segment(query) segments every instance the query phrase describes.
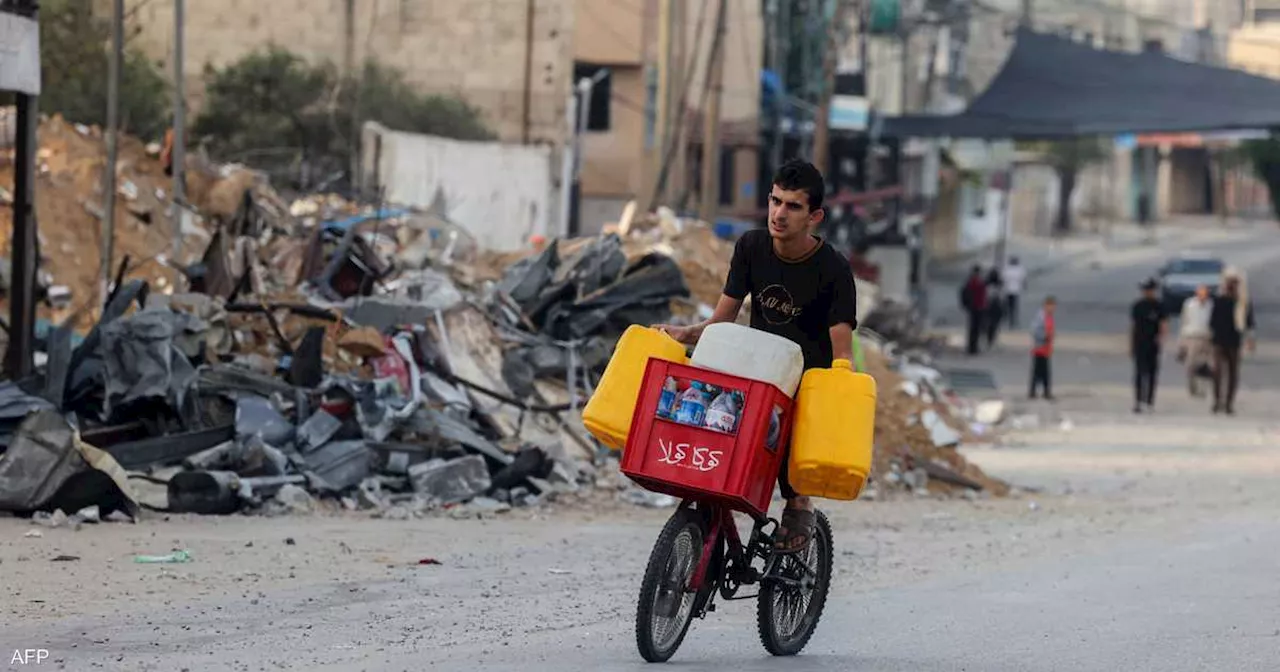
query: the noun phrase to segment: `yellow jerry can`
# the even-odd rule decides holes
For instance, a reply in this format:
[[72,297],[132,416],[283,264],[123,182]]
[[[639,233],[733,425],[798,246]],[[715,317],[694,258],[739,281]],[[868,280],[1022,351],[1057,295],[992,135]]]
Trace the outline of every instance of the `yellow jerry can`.
[[599,441],[613,450],[623,450],[628,436],[635,407],[638,401],[646,367],[650,357],[679,364],[688,364],[686,347],[662,331],[639,325],[632,325],[623,333],[593,395],[584,408],[582,416],[585,427]]
[[796,400],[787,478],[799,495],[839,500],[854,500],[859,496],[871,469],[873,450],[877,391],[876,380],[868,374],[855,372],[849,360],[837,359],[831,369],[812,369],[804,373]]

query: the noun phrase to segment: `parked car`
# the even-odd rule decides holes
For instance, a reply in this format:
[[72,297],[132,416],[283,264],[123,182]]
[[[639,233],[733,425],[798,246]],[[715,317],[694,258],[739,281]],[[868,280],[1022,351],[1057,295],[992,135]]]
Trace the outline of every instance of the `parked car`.
[[1194,294],[1198,286],[1203,284],[1209,287],[1211,292],[1216,291],[1223,271],[1226,265],[1222,259],[1212,255],[1200,253],[1186,252],[1167,261],[1158,273],[1161,280],[1161,298],[1166,309],[1175,312],[1179,312],[1184,301]]

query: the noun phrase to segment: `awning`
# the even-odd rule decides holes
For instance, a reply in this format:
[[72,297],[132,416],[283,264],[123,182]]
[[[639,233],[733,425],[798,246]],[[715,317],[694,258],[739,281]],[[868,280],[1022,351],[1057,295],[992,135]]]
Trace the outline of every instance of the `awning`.
[[914,115],[884,119],[883,134],[900,137],[933,137],[1043,139],[1077,136],[1257,129],[1280,126],[1280,82],[1235,70],[1181,61],[1155,52],[1135,53],[1100,50],[1060,37],[1021,29],[1008,59],[987,90],[977,97],[964,112],[954,115]]

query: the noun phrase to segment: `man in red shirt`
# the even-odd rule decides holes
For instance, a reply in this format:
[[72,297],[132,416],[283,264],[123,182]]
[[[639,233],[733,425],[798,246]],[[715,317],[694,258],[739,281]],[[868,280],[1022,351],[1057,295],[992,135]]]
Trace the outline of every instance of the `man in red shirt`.
[[1037,396],[1037,388],[1043,386],[1045,399],[1050,401],[1054,399],[1051,392],[1050,373],[1050,360],[1052,353],[1055,334],[1055,321],[1056,299],[1051,296],[1045,299],[1042,309],[1037,316],[1031,332],[1033,344],[1032,376],[1029,397],[1034,400]]

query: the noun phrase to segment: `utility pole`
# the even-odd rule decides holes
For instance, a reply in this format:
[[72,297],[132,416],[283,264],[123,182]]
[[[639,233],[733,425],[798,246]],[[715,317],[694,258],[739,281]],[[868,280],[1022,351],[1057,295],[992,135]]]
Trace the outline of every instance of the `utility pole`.
[[561,198],[564,229],[568,237],[575,237],[581,233],[580,206],[582,137],[589,125],[590,106],[592,99],[594,86],[605,77],[610,75],[608,68],[601,68],[590,78],[585,77],[578,81],[568,102],[566,119],[569,125],[569,134],[563,154],[562,171],[562,187]]
[[724,59],[724,36],[726,28],[727,0],[719,0],[715,30],[716,36],[712,46],[711,60],[706,86],[710,87],[710,93],[704,113],[704,130],[703,137],[699,218],[706,222],[713,222],[716,213],[719,198],[721,100],[723,91]]
[[123,40],[124,0],[114,0],[112,12],[112,52],[108,62],[107,153],[102,180],[104,195],[103,216],[101,236],[101,250],[99,296],[104,306],[109,293],[112,273],[117,189],[116,183],[119,137],[119,88],[123,55]]
[[522,117],[522,143],[526,145],[530,143],[531,132],[533,59],[533,52],[535,21],[535,0],[526,0],[525,52],[525,66],[523,86]]
[[830,126],[831,106],[835,81],[836,58],[841,42],[844,3],[839,0],[830,0],[831,4],[824,3],[827,22],[826,38],[822,55],[822,74],[815,123],[814,135],[813,164],[825,175],[828,171],[830,148]]
[[172,157],[173,187],[173,240],[172,244],[175,263],[180,263],[178,256],[182,247],[183,225],[186,215],[185,174],[185,89],[184,66],[185,34],[185,0],[174,0],[174,137]]
[[361,90],[361,80],[356,61],[356,25],[355,0],[345,0],[344,35],[344,67],[348,85],[352,87],[352,103],[349,132],[349,157],[348,178],[353,192],[358,192],[360,166],[361,126],[360,110]]
[[769,58],[770,66],[777,78],[778,91],[774,101],[774,123],[773,136],[770,151],[770,172],[776,171],[781,164],[784,145],[784,133],[787,104],[786,97],[787,93],[786,76],[789,50],[787,46],[790,14],[790,8],[783,5],[785,0],[769,0],[767,6],[767,25],[772,27],[773,36],[769,41],[770,51]]
[[[38,49],[30,48],[28,66],[36,69],[29,73],[30,86],[21,85],[15,96],[16,113],[12,239],[12,274],[10,308],[9,341],[6,357],[6,368],[10,379],[17,380],[30,376],[33,366],[32,355],[35,325],[35,290],[38,259],[37,247],[38,235],[34,189],[38,123],[38,98],[40,90],[38,72],[40,62]],[[19,0],[16,5],[3,8],[17,17],[10,24],[17,32],[19,50],[25,39],[27,45],[38,44],[38,9],[34,1],[23,2]]]
[[655,118],[654,149],[649,153],[653,160],[653,174],[649,188],[651,196],[646,203],[654,203],[665,200],[659,186],[662,164],[671,131],[671,115],[673,83],[672,72],[673,40],[673,0],[659,0],[657,71],[657,85],[655,105]]

